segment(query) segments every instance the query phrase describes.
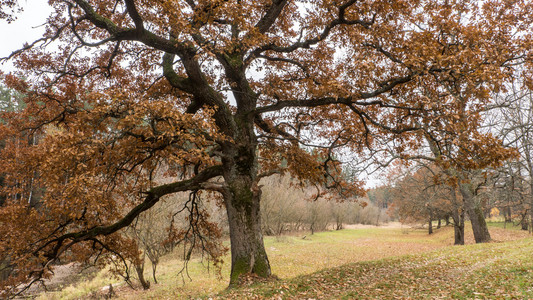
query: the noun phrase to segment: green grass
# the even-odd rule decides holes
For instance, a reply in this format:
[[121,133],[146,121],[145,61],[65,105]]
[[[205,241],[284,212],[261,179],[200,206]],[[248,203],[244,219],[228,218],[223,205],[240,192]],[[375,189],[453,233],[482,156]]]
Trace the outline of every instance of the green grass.
[[228,291],[217,296],[217,299],[331,299],[502,299],[533,299],[533,261],[531,257],[533,250],[533,239],[527,238],[517,241],[511,242],[449,247],[432,251],[428,253],[349,264],[339,267],[327,269],[308,275],[299,276],[295,278]]
[[[530,255],[533,251],[531,239],[514,242],[489,243],[485,245],[453,246],[453,228],[447,227],[436,230],[433,235],[428,235],[424,229],[397,228],[377,228],[349,229],[309,234],[265,238],[265,246],[269,256],[273,273],[281,280],[224,292],[229,280],[229,254],[226,258],[220,273],[207,271],[199,260],[192,260],[188,266],[188,273],[192,281],[185,275],[178,274],[183,265],[178,252],[163,258],[158,268],[158,284],[153,284],[149,291],[133,290],[124,285],[116,289],[120,299],[176,299],[208,297],[238,299],[242,298],[323,299],[373,299],[377,298],[392,299],[396,296],[402,298],[482,298],[491,293],[506,298],[533,297],[528,290],[532,287]],[[66,289],[60,292],[46,294],[42,299],[84,298],[109,283],[98,278]],[[528,235],[520,231],[490,228],[493,238],[498,241],[515,240]],[[471,230],[467,230],[467,243],[473,243]],[[151,279],[147,265],[146,277]],[[492,279],[502,281],[496,284]]]
[[[429,239],[425,230],[378,228],[366,228],[364,229],[348,229],[337,231],[320,232],[313,235],[306,233],[277,237],[265,237],[265,246],[271,263],[272,273],[281,279],[288,279],[299,275],[310,274],[319,270],[339,266],[356,261],[365,261],[406,254],[424,252],[448,246],[450,242],[447,238],[450,234],[443,231],[437,233]],[[205,297],[215,295],[223,291],[228,286],[230,269],[229,262],[229,255],[226,256],[224,265],[219,276],[215,272],[207,273],[204,266],[197,260],[190,261],[188,271],[191,280],[186,275],[177,275],[183,265],[178,254],[165,257],[159,268],[158,277],[159,284],[153,285],[149,291],[130,291],[120,294],[121,299],[168,299]]]
[[503,221],[489,221],[491,220],[487,221],[487,225],[490,227],[506,229],[511,230],[518,230],[518,231],[522,230],[520,224],[515,225],[514,223],[506,223]]

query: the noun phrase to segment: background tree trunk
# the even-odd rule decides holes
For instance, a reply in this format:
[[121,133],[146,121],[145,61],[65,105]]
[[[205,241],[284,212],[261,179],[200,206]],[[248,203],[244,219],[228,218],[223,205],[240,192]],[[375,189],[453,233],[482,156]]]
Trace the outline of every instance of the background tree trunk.
[[521,229],[525,231],[527,231],[529,227],[529,221],[528,219],[529,215],[529,211],[526,209],[522,215],[521,222]]
[[451,216],[453,220],[454,232],[454,245],[464,245],[464,207],[464,203],[458,203],[456,189],[454,186],[451,190],[451,195],[454,206]]
[[464,210],[462,210],[462,208],[460,213],[457,209],[454,209],[452,216],[452,218],[454,222],[454,245],[464,245]]
[[[529,208],[530,216],[530,220],[529,233],[531,234],[533,231],[533,178],[530,177],[530,210]],[[530,176],[532,175],[533,172],[532,173],[531,171]]]
[[470,219],[476,243],[480,243],[489,242],[491,239],[486,222],[484,216],[483,211],[479,204],[476,204],[474,197],[470,184],[459,184],[460,191],[462,195],[466,211]]
[[139,281],[141,284],[144,290],[148,290],[150,287],[150,282],[145,279],[144,274],[144,256],[143,259],[139,262],[134,264],[138,277]]

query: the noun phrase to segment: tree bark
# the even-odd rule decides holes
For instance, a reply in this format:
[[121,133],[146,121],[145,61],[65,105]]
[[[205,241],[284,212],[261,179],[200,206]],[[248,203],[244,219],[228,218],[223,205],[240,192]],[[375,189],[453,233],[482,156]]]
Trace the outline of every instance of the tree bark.
[[529,222],[528,219],[529,213],[527,209],[523,214],[521,220],[521,229],[525,231],[527,231],[529,226]]
[[451,216],[453,220],[454,232],[454,245],[464,245],[464,203],[458,203],[456,191],[455,187],[451,189],[451,196],[453,203],[454,207],[452,211],[452,215]]
[[265,249],[261,230],[260,207],[260,193],[258,189],[254,190],[244,179],[233,183],[230,199],[226,199],[226,208],[228,217],[231,243],[231,256],[232,262],[230,280],[230,286],[234,286],[238,285],[240,276],[248,273],[252,273],[262,277],[267,277],[271,275],[270,264]]
[[139,281],[141,284],[144,290],[148,290],[150,287],[150,282],[146,280],[145,281],[144,272],[144,256],[143,259],[139,262],[134,264],[135,269],[137,273]]
[[452,218],[454,222],[453,227],[454,225],[454,245],[464,245],[465,241],[464,240],[464,210],[461,209],[460,213],[457,209],[454,209],[452,216]]
[[530,210],[530,220],[529,233],[531,234],[533,231],[533,179],[531,176],[533,172],[530,172]]
[[253,115],[248,113],[238,114],[235,119],[238,129],[234,139],[235,143],[229,144],[225,150],[226,158],[222,161],[225,168],[224,177],[227,187],[224,197],[228,219],[231,245],[231,256],[232,262],[230,278],[230,287],[238,285],[240,276],[248,273],[252,273],[261,277],[267,277],[271,275],[270,264],[264,246],[261,225],[260,203],[261,191],[258,182],[257,141],[254,131]]
[[527,164],[527,170],[529,174],[530,196],[530,218],[531,226],[529,226],[529,233],[533,233],[533,161],[531,155],[531,148],[532,146],[531,141],[530,139],[524,148],[524,152]]
[[474,194],[472,188],[470,184],[460,183],[459,187],[464,203],[466,211],[470,219],[476,243],[480,243],[489,242],[491,239],[486,222],[484,216],[483,211],[479,204],[477,204],[474,198]]
[[[512,217],[511,206],[510,206],[511,204],[508,204],[506,208],[506,211],[504,211],[505,219],[505,223],[512,223]],[[508,202],[510,203],[510,201]]]

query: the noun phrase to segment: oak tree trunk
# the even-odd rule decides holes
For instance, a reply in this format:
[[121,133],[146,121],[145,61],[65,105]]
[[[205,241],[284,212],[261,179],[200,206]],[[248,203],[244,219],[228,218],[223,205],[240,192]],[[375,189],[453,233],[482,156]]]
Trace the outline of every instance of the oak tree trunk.
[[470,219],[476,243],[480,243],[489,242],[491,239],[482,209],[480,205],[476,203],[473,193],[469,184],[460,184],[459,186],[463,199],[466,211]]
[[267,277],[271,275],[271,271],[269,261],[265,249],[261,230],[260,207],[260,190],[251,188],[251,180],[243,180],[237,180],[231,185],[231,190],[230,199],[226,199],[226,208],[228,217],[231,243],[231,264],[230,286],[238,285],[240,276],[244,274],[251,273],[263,277]]
[[252,114],[244,113],[240,115],[238,110],[236,121],[238,130],[234,138],[235,143],[230,145],[225,149],[226,157],[223,163],[225,167],[224,176],[227,187],[227,191],[224,195],[229,227],[231,246],[231,262],[230,287],[239,285],[239,276],[250,273],[263,277],[271,276],[270,264],[264,246],[261,225],[260,204],[261,192],[258,182],[257,141],[254,132],[254,125]]

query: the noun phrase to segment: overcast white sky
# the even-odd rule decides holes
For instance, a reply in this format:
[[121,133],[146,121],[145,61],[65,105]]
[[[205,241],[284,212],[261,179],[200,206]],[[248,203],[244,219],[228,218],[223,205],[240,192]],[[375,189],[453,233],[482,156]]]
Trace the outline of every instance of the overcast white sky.
[[[5,57],[12,53],[13,51],[22,47],[24,43],[33,41],[41,36],[45,29],[41,25],[45,23],[46,19],[51,11],[51,9],[45,0],[27,0],[25,1],[19,1],[24,10],[22,13],[18,14],[18,17],[16,21],[9,24],[4,20],[0,20],[0,48],[0,57]],[[10,69],[10,65],[5,63],[0,65],[0,69],[6,71]]]

